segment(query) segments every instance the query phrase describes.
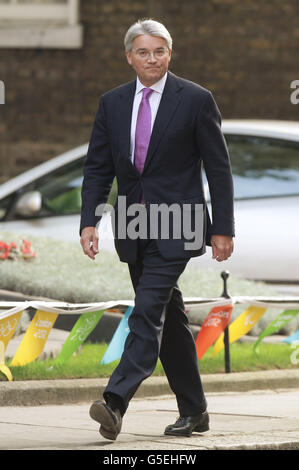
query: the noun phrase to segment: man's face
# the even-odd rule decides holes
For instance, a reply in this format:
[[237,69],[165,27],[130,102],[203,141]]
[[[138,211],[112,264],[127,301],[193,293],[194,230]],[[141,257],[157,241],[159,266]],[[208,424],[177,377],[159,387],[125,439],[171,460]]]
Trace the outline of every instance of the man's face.
[[162,78],[168,69],[172,51],[168,48],[165,39],[159,37],[147,35],[139,35],[134,40],[132,44],[132,50],[126,53],[128,62],[135,71],[142,84],[148,87],[152,85]]

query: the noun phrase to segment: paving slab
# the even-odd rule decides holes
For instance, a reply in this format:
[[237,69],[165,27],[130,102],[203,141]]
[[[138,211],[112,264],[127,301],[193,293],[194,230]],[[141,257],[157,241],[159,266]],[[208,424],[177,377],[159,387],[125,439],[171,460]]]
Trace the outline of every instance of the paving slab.
[[0,407],[0,450],[91,450],[116,452],[123,450],[157,450],[172,451],[223,450],[260,449],[285,450],[299,450],[299,389],[287,390],[281,389],[276,391],[270,390],[244,392],[212,393],[207,394],[210,417],[210,431],[201,434],[195,433],[189,438],[184,438],[164,435],[164,428],[177,419],[178,413],[175,399],[170,395],[148,398],[133,398],[123,421],[122,431],[116,441],[107,441],[98,432],[98,424],[90,419],[88,412],[91,403],[36,406]]

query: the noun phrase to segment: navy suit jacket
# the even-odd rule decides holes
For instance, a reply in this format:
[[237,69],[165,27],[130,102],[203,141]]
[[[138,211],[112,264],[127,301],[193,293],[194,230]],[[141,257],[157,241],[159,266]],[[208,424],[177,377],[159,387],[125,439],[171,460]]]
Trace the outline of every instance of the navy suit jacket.
[[[106,203],[115,175],[117,177],[118,196],[126,196],[127,207],[131,204],[139,202],[143,192],[147,208],[151,204],[189,204],[193,229],[202,231],[203,239],[201,248],[188,250],[185,245],[186,237],[164,239],[158,236],[157,243],[161,255],[167,259],[183,259],[203,254],[213,234],[234,236],[233,193],[233,184],[229,157],[225,140],[221,128],[221,116],[211,92],[199,85],[176,76],[169,71],[154,125],[143,172],[140,175],[130,158],[130,137],[131,117],[136,85],[136,81],[124,84],[106,93],[101,97],[93,128],[88,151],[84,164],[84,178],[82,188],[82,205],[80,233],[85,226],[96,226],[102,217],[95,215],[96,206]],[[135,263],[137,252],[137,241],[128,237],[118,238],[118,222],[120,215],[116,207],[116,217],[114,229],[115,246],[121,261]],[[202,179],[202,166],[204,166],[209,186],[212,211],[212,221],[207,210]],[[201,204],[204,210],[204,217],[199,227],[195,227],[194,220],[196,204]],[[132,217],[126,215],[125,224],[129,223]]]

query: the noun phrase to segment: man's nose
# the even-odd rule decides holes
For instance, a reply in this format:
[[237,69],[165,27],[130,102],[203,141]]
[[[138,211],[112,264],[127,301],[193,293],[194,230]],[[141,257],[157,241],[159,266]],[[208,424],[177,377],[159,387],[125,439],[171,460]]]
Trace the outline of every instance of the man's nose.
[[154,54],[154,52],[150,51],[148,53],[147,61],[154,62],[158,61],[157,60]]

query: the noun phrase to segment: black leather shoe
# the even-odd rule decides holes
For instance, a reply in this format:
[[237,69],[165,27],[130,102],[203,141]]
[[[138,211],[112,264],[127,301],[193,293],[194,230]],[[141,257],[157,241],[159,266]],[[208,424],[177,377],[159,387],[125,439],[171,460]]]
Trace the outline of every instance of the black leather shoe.
[[209,416],[207,411],[195,416],[179,417],[177,421],[173,424],[167,426],[164,432],[165,435],[182,436],[190,437],[193,432],[204,432],[209,430]]
[[118,409],[112,410],[109,405],[97,399],[91,406],[89,411],[90,417],[96,421],[101,424],[99,431],[101,435],[107,439],[116,440],[117,437],[121,430],[122,424],[122,417],[120,412]]

